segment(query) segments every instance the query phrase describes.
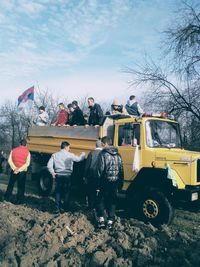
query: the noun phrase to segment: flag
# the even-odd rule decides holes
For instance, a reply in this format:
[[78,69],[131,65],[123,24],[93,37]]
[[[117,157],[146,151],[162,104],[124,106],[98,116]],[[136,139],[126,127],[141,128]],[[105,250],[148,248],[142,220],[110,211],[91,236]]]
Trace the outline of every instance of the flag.
[[18,98],[18,109],[22,110],[23,109],[27,109],[27,110],[31,108],[34,100],[34,86],[31,87],[23,92]]
[[140,146],[136,145],[134,153],[133,163],[132,168],[133,171],[137,173],[137,171],[138,173],[140,169],[139,158],[139,147]]

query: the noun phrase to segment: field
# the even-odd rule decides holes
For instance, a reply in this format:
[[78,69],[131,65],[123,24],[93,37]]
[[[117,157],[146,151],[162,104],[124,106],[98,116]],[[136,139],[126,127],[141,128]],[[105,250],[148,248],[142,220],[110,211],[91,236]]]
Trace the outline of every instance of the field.
[[73,200],[72,211],[56,217],[53,213],[54,205],[54,200],[52,197],[44,198],[37,196],[34,185],[29,182],[27,184],[26,205],[15,205],[12,203],[3,201],[3,196],[6,186],[7,180],[7,176],[1,176],[0,199],[0,208],[1,212],[0,221],[0,266],[5,267],[9,266],[13,267],[42,266],[52,267],[79,266],[149,266],[181,266],[200,266],[200,258],[199,254],[200,248],[200,211],[198,204],[188,207],[181,205],[176,207],[174,213],[174,218],[172,224],[168,226],[164,225],[158,229],[151,225],[125,216],[123,210],[118,210],[118,216],[115,224],[115,228],[111,231],[105,229],[99,230],[95,228],[93,212],[88,211],[83,203],[78,201]]

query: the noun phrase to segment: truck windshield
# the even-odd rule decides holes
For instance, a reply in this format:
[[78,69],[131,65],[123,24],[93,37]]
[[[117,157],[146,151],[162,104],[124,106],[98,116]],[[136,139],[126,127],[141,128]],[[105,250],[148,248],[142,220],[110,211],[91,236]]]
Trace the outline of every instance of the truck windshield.
[[147,146],[150,147],[158,147],[177,148],[181,148],[181,140],[179,126],[177,123],[167,121],[155,120],[149,120],[147,121],[146,122],[146,136]]

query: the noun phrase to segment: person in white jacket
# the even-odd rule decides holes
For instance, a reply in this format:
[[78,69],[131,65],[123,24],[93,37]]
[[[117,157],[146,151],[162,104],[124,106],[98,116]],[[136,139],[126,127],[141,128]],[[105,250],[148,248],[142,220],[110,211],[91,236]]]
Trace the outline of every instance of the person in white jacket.
[[39,109],[39,113],[34,121],[34,125],[35,124],[39,126],[46,126],[48,124],[49,120],[49,116],[47,112],[46,113],[45,108],[44,106],[40,106]]
[[52,176],[55,180],[56,186],[55,190],[56,196],[55,195],[56,209],[54,213],[59,214],[61,210],[61,199],[63,196],[64,202],[64,211],[68,211],[69,210],[70,202],[71,180],[71,176],[73,169],[73,163],[83,161],[85,158],[85,152],[81,152],[79,156],[77,156],[69,151],[70,149],[70,144],[66,141],[65,141],[61,143],[61,150],[58,152],[54,153],[51,157],[48,162],[47,167]]

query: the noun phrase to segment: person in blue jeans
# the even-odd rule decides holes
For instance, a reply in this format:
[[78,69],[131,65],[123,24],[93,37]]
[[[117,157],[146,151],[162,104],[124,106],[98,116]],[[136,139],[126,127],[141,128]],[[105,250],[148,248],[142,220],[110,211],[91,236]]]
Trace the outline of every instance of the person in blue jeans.
[[64,202],[64,211],[68,211],[70,204],[71,179],[71,175],[73,170],[73,163],[83,161],[85,157],[85,153],[83,152],[78,156],[70,152],[70,144],[66,141],[65,141],[61,143],[61,150],[58,152],[54,153],[51,157],[48,162],[47,167],[52,176],[55,180],[56,185],[55,188],[55,195],[56,209],[54,213],[59,214],[61,210],[61,201],[63,198]]

